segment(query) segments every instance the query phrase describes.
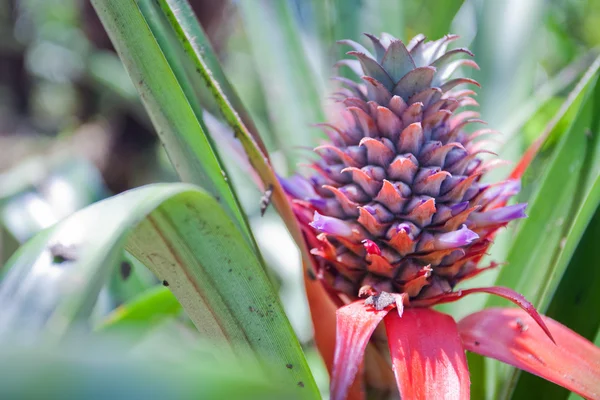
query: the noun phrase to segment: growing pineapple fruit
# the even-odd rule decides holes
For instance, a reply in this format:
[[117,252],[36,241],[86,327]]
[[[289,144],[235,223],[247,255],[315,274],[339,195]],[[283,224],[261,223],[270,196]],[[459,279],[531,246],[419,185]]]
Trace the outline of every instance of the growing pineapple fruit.
[[373,45],[374,54],[353,41],[341,41],[355,49],[349,53],[357,59],[339,61],[354,70],[362,80],[362,84],[340,77],[345,87],[339,98],[345,107],[342,124],[323,124],[331,141],[315,149],[320,159],[311,166],[316,172],[307,178],[295,176],[284,182],[285,189],[294,200],[296,213],[308,230],[307,237],[320,269],[318,273],[332,289],[354,299],[388,292],[406,294],[412,303],[449,293],[456,283],[479,272],[476,265],[488,246],[494,232],[510,221],[524,216],[524,204],[505,206],[506,201],[519,190],[519,182],[513,179],[490,185],[481,182],[481,176],[500,160],[483,161],[480,156],[485,151],[480,138],[494,131],[484,129],[469,133],[464,129],[468,124],[481,122],[477,113],[463,108],[477,106],[472,90],[457,90],[457,85],[478,83],[468,78],[451,78],[460,66],[478,67],[473,60],[455,57],[473,54],[462,48],[447,51],[447,45],[458,37],[450,34],[437,41],[427,41],[420,34],[406,45],[388,34],[379,39],[367,34]]

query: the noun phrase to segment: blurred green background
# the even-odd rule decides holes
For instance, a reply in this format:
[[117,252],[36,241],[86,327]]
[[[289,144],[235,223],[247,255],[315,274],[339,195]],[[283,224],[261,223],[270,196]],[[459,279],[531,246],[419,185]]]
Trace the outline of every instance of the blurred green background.
[[[600,41],[600,0],[587,0],[190,0],[229,77],[263,136],[278,172],[285,176],[310,156],[308,149],[321,141],[322,133],[309,125],[325,121],[332,102],[328,97],[335,89],[333,64],[346,52],[334,41],[347,38],[365,43],[362,32],[388,32],[406,41],[419,32],[434,40],[449,32],[461,35],[458,45],[470,47],[481,70],[471,73],[482,85],[478,97],[483,119],[505,134],[491,147],[507,160],[515,162],[546,127],[597,54]],[[5,262],[21,243],[75,211],[101,199],[147,183],[178,180],[127,75],[90,3],[84,0],[0,0],[0,261]],[[326,388],[327,380],[311,342],[312,330],[302,289],[298,251],[273,211],[260,219],[260,195],[245,174],[226,152],[224,156],[267,262],[280,285],[280,293],[289,318],[313,361],[316,378]],[[137,292],[135,283],[122,283],[118,274],[99,302],[98,314],[104,315]],[[527,200],[537,176],[559,138],[558,133],[548,141],[525,181],[523,197]],[[205,121],[211,129],[227,129],[208,114],[216,112],[206,93],[197,93],[207,110]],[[162,334],[152,338],[154,345],[166,348],[179,348],[178,335]],[[484,297],[452,311],[458,316],[482,307],[486,302]],[[509,234],[501,235],[492,255],[504,260]],[[154,278],[141,268],[135,279],[150,281]],[[504,177],[509,167],[494,172]],[[54,356],[44,356],[40,368],[49,360]]]

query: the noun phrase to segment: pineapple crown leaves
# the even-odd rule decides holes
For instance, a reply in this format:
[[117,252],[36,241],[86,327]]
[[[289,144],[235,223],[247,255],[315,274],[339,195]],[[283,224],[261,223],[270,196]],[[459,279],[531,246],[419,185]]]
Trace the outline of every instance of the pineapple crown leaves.
[[462,48],[448,50],[448,45],[458,37],[450,34],[436,41],[428,41],[420,34],[405,46],[403,42],[387,34],[380,38],[366,34],[372,43],[373,53],[355,41],[346,40],[338,42],[353,48],[348,54],[356,58],[342,60],[336,65],[350,67],[363,80],[360,84],[346,78],[336,77],[346,88],[337,94],[345,109],[341,112],[345,124],[321,124],[331,141],[314,149],[321,159],[310,165],[315,172],[308,179],[297,175],[283,182],[284,188],[294,200],[296,213],[311,237],[310,244],[322,277],[335,290],[353,298],[360,295],[386,292],[407,294],[411,300],[422,300],[450,292],[456,283],[477,273],[477,263],[485,252],[495,231],[513,219],[524,217],[524,204],[505,207],[508,199],[520,190],[517,179],[491,184],[482,184],[479,179],[485,172],[501,164],[496,160],[485,162],[478,156],[486,151],[481,137],[495,132],[486,128],[468,134],[465,125],[482,122],[475,111],[460,109],[478,105],[471,97],[474,91],[456,89],[461,84],[478,84],[470,78],[451,78],[460,66],[478,67],[472,59],[456,57],[462,55],[473,56],[469,50]]
[[387,92],[389,96],[396,95],[407,101],[415,94],[430,88],[439,88],[442,94],[462,83],[479,84],[475,81],[464,77],[453,80],[447,79],[462,66],[469,66],[479,70],[478,64],[469,59],[452,60],[455,56],[463,54],[473,57],[472,53],[466,48],[459,48],[447,51],[448,45],[459,37],[455,35],[448,35],[436,41],[426,42],[424,35],[419,35],[412,39],[406,47],[402,41],[384,33],[381,39],[369,34],[365,34],[371,41],[375,50],[375,55],[360,44],[351,40],[342,40],[337,43],[349,46],[354,49],[346,54],[356,56],[356,60],[342,60],[335,65],[347,65],[360,76],[369,83],[366,89],[372,91],[367,96],[370,100],[378,96],[373,91],[378,90]]

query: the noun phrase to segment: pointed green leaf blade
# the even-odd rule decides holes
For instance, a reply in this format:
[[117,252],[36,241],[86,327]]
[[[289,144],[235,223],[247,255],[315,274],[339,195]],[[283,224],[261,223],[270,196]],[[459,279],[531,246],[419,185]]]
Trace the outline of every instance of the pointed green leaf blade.
[[252,243],[251,234],[244,215],[228,182],[227,177],[191,105],[137,4],[136,0],[93,0],[93,4],[143,102],[172,163],[183,181],[199,184],[215,197],[235,221]]
[[136,189],[95,204],[73,215],[49,230],[43,232],[22,248],[11,260],[0,290],[3,312],[0,316],[0,334],[5,336],[24,331],[33,339],[40,336],[52,341],[59,341],[72,331],[83,326],[88,319],[100,291],[114,267],[120,262],[123,247],[153,271],[172,291],[203,336],[210,339],[217,354],[234,354],[246,357],[253,354],[259,366],[263,359],[278,372],[273,379],[296,388],[300,394],[310,397],[318,392],[298,342],[280,304],[279,300],[252,249],[226,213],[210,195],[188,184],[157,184]]

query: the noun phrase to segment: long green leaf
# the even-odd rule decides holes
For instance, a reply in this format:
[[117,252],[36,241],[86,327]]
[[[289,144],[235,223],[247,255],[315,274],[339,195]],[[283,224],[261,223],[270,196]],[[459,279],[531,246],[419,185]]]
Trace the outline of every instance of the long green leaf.
[[[250,130],[244,123],[209,68],[210,57],[206,58],[205,51],[195,40],[195,35],[202,34],[197,21],[193,16],[186,0],[157,0],[175,31],[185,50],[192,60],[198,72],[202,77],[217,103],[222,114],[228,124],[232,129],[236,138],[240,141],[246,152],[249,161],[261,179],[266,190],[271,192],[272,200],[294,239],[301,249],[305,267],[309,268],[311,259],[302,234],[288,200],[266,155],[262,151]],[[284,7],[281,2],[276,2],[279,6]]]
[[[255,127],[250,128],[245,124],[227,96],[223,87],[228,88],[229,93],[237,103],[239,107],[243,107],[222,72],[217,74],[221,78],[221,82],[215,78],[209,66],[209,62],[220,71],[218,62],[212,51],[206,51],[207,40],[187,1],[183,0],[158,0],[159,4],[181,44],[195,67],[197,72],[205,82],[225,119],[234,131],[235,135],[243,144],[253,164],[258,163],[269,169],[266,151],[257,133],[251,131]],[[197,42],[198,35],[204,38]],[[148,3],[143,0],[139,3]],[[206,54],[213,54],[212,57]]]
[[[595,174],[599,167],[598,149],[600,132],[596,112],[598,94],[600,90],[597,70],[588,75],[588,82],[571,107],[580,107],[570,127],[561,138],[530,202],[528,209],[529,217],[522,222],[507,257],[508,265],[501,270],[496,283],[502,286],[509,286],[522,293],[544,312],[552,294],[559,282],[578,242],[594,212],[597,202],[595,195],[590,198],[587,205],[581,200],[590,192]],[[502,395],[506,399],[514,388],[519,376],[518,370],[501,367],[497,374],[499,381],[503,382]],[[488,305],[497,305],[501,303],[498,299],[490,298]]]
[[[594,121],[597,117],[594,107],[594,92],[600,89],[596,82],[599,75],[594,74],[584,91],[580,94],[583,103],[577,117],[568,131],[564,134],[544,175],[540,180],[539,188],[532,198],[528,208],[529,217],[523,221],[507,257],[509,265],[500,271],[496,284],[511,287],[522,293],[537,306],[542,304],[543,296],[548,290],[549,280],[555,275],[560,275],[553,267],[557,255],[563,250],[567,234],[572,224],[577,222],[574,218],[581,205],[581,199],[589,189],[589,183],[585,183],[590,165],[598,164],[595,147],[599,133],[589,130],[597,126]],[[593,214],[593,207],[590,212],[586,212],[577,229],[582,231]],[[499,305],[498,300],[492,298],[488,305]],[[590,161],[584,163],[587,157],[591,157]]]
[[[138,0],[138,4],[147,3],[155,3],[161,7],[183,50],[193,62],[194,68],[199,79],[206,81],[206,73],[210,73],[212,79],[216,81],[224,96],[228,100],[250,134],[257,146],[264,156],[268,157],[266,148],[255,126],[237,93],[225,75],[219,60],[207,36],[195,15],[193,10],[187,0],[166,1],[162,0]],[[224,101],[213,94],[219,104]],[[199,57],[203,63],[195,59]]]
[[25,245],[9,262],[8,271],[0,287],[0,301],[3,305],[3,312],[0,316],[0,336],[23,332],[35,338],[39,335],[53,341],[60,340],[87,321],[100,290],[119,261],[124,247],[149,268],[170,288],[202,335],[212,340],[215,355],[232,353],[246,357],[253,355],[259,364],[265,359],[278,373],[272,378],[283,384],[294,385],[300,392],[312,397],[317,390],[298,342],[280,304],[279,300],[252,249],[222,208],[210,195],[188,184],[157,184],[133,190],[93,205],[73,215]]
[[[598,238],[600,234],[600,208],[596,208],[594,216],[591,220],[584,234],[576,231],[571,233],[567,237],[567,242],[578,242],[577,249],[573,252],[566,251],[562,253],[572,254],[569,264],[553,296],[546,315],[562,323],[593,342],[600,327],[600,315],[597,311],[597,306],[600,302],[600,293],[597,289],[600,284],[600,270],[597,266],[597,256]],[[530,398],[530,394],[534,391],[540,398],[549,399],[565,399],[569,396],[568,391],[532,375],[521,373],[511,398],[516,399],[523,399]],[[581,213],[586,213],[592,205],[597,206],[600,195],[600,176],[594,188],[593,194],[587,198],[581,209]],[[577,218],[576,223],[584,218]],[[566,244],[565,249],[570,245]]]
[[98,14],[142,99],[159,136],[175,168],[183,181],[199,184],[215,197],[225,208],[251,242],[251,234],[244,215],[228,182],[227,177],[215,154],[198,119],[138,6],[135,0],[93,0],[92,3]]
[[325,121],[322,106],[324,86],[319,65],[316,69],[311,66],[310,61],[318,65],[319,48],[314,48],[312,52],[306,52],[302,42],[304,34],[293,14],[288,1],[266,0],[237,2],[246,31],[251,39],[249,43],[255,66],[261,81],[269,109],[269,116],[273,124],[274,131],[286,156],[290,170],[294,171],[298,162],[303,154],[298,147],[315,146],[322,135],[318,130],[311,128],[311,124]]
[[292,388],[283,387],[278,383],[270,380],[270,376],[252,368],[250,363],[228,359],[214,360],[189,351],[176,359],[167,360],[156,355],[156,347],[131,355],[123,351],[123,343],[119,341],[95,340],[76,337],[71,345],[58,348],[48,348],[44,346],[26,347],[4,344],[0,350],[0,399],[77,399],[100,400],[108,399],[183,400],[209,399],[214,400],[242,398],[256,400],[297,399],[302,397]]

